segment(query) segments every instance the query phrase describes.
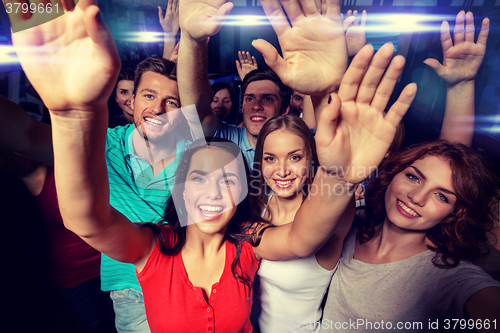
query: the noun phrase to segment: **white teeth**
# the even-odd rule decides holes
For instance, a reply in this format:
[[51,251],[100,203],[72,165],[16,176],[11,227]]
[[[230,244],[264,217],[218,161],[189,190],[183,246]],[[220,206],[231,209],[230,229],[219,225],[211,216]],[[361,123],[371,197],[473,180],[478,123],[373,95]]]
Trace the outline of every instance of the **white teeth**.
[[406,212],[415,217],[419,217],[420,215],[410,208],[405,205],[404,203],[399,200],[397,200],[398,205]]
[[266,119],[262,117],[252,117],[251,120],[257,121]]
[[290,184],[293,181],[291,180],[284,181],[278,180],[276,180],[276,182],[277,184],[285,186]]
[[214,206],[202,205],[198,207],[200,208],[200,209],[205,211],[218,212],[222,211],[223,207],[221,206]]
[[154,125],[162,125],[165,124],[161,121],[157,119],[153,118],[145,118],[146,121]]

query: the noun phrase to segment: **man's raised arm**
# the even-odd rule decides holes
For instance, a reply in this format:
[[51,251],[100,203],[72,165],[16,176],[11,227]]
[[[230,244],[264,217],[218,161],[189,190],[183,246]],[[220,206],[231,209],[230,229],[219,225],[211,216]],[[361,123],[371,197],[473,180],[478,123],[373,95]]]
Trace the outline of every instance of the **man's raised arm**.
[[[181,35],[177,65],[177,77],[182,107],[196,105],[197,114],[183,112],[193,132],[196,137],[207,136],[213,136],[217,128],[216,114],[211,110],[211,91],[208,76],[208,52],[207,45],[209,37],[216,34],[232,8],[232,4],[222,0],[180,0],[179,16],[181,29]],[[204,134],[196,129],[201,121]]]

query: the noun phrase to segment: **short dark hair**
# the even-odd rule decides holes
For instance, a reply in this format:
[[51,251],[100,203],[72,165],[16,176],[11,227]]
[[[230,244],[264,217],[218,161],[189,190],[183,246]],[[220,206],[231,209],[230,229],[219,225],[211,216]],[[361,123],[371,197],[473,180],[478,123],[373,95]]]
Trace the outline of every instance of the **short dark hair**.
[[283,83],[276,73],[269,69],[255,69],[248,73],[244,78],[242,86],[243,97],[248,86],[251,82],[258,81],[268,80],[273,82],[279,87],[280,95],[280,114],[284,114],[290,104],[291,93],[291,89],[285,85]]
[[156,55],[154,55],[145,59],[138,64],[135,71],[134,84],[134,89],[133,93],[135,96],[143,74],[150,71],[164,76],[172,80],[177,81],[176,72],[176,64],[169,60],[160,57]]

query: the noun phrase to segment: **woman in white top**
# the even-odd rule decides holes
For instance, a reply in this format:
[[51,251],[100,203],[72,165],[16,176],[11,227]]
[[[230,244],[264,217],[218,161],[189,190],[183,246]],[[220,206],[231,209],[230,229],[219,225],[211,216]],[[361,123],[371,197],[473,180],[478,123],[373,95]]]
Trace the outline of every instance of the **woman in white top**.
[[[318,331],[322,311],[320,306],[339,257],[342,241],[349,229],[354,213],[352,208],[349,213],[344,214],[343,220],[329,241],[311,256],[283,261],[274,261],[262,260],[259,268],[254,290],[254,327],[261,332],[293,332],[303,329],[307,331]],[[295,116],[282,116],[270,120],[264,125],[259,135],[256,147],[254,177],[251,186],[256,192],[253,197],[258,199],[254,207],[254,214],[276,226],[284,225],[293,221],[296,214],[310,191],[316,192],[321,190],[312,186],[315,172],[319,164],[313,135],[303,120]]]

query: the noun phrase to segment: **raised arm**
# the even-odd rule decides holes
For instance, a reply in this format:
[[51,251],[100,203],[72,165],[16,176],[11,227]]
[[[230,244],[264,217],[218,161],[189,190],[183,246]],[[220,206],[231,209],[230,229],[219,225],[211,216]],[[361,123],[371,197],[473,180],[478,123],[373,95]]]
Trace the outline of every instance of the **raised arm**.
[[438,60],[430,58],[423,62],[430,66],[440,78],[447,82],[447,91],[445,113],[440,135],[440,139],[471,145],[474,129],[475,104],[474,100],[475,90],[475,78],[484,57],[489,29],[489,18],[483,19],[481,29],[476,43],[474,43],[474,18],[472,13],[462,11],[457,14],[454,32],[454,41],[452,41],[448,22],[444,21],[441,26],[441,40],[443,51],[443,65]]
[[331,99],[321,114],[315,138],[319,162],[321,166],[316,175],[309,195],[297,213],[293,223],[265,230],[260,245],[255,248],[255,253],[260,257],[271,260],[280,260],[298,256],[304,257],[316,252],[335,230],[345,209],[352,197],[354,184],[361,182],[379,165],[391,143],[396,131],[397,126],[409,107],[416,93],[416,84],[407,85],[385,116],[383,112],[404,65],[404,57],[398,56],[391,61],[394,50],[392,44],[385,44],[372,59],[373,49],[369,44],[360,50],[342,79],[338,95],[332,94]]
[[[295,90],[307,95],[326,95],[337,90],[347,67],[347,52],[344,32],[340,15],[340,0],[326,0],[324,7],[325,15],[322,15],[314,0],[306,0],[302,1],[296,0],[284,1],[280,4],[279,0],[262,0],[261,3],[266,14],[277,35],[283,56],[282,58],[273,46],[262,39],[256,40],[252,44],[263,56],[267,64],[280,78],[284,84]],[[287,15],[292,25],[288,24]]]
[[51,130],[50,126],[38,121],[31,117],[17,104],[0,95],[0,147],[17,153],[25,156],[30,159],[42,164],[49,165],[53,165],[53,156]]
[[[60,210],[66,226],[98,250],[118,260],[127,262],[138,263],[148,256],[154,245],[154,238],[149,231],[138,228],[109,205],[109,189],[105,158],[105,147],[107,124],[107,100],[113,89],[120,67],[120,60],[110,32],[103,21],[95,0],[80,0],[77,6],[71,11],[47,23],[13,34],[13,43],[24,71],[51,113],[56,179]],[[11,13],[9,17],[12,25],[44,21],[44,13],[34,13],[30,18],[15,15]]]
[[236,60],[236,65],[238,74],[241,80],[242,82],[244,78],[249,72],[258,68],[257,62],[254,56],[251,56],[249,52],[239,51],[238,50],[238,54],[239,60]]
[[[229,12],[232,8],[232,3],[228,3],[224,0],[182,0],[180,4],[180,16],[181,36],[177,66],[177,78],[182,106],[196,105],[197,114],[184,113],[195,137],[208,136],[213,136],[217,128],[217,118],[211,107],[211,99],[212,95],[208,78],[208,52],[207,45],[210,36],[214,35],[219,31]],[[195,130],[201,123],[204,133],[199,133]]]
[[158,10],[159,22],[164,32],[164,43],[163,58],[170,60],[176,46],[176,37],[179,30],[179,7],[178,0],[169,0],[167,6],[164,16],[162,8],[158,5]]
[[345,33],[347,48],[349,57],[355,56],[363,46],[366,45],[366,33],[365,29],[367,14],[366,10],[363,10],[361,17],[361,23],[360,23],[357,10],[349,10],[346,15],[347,17],[343,22]]

